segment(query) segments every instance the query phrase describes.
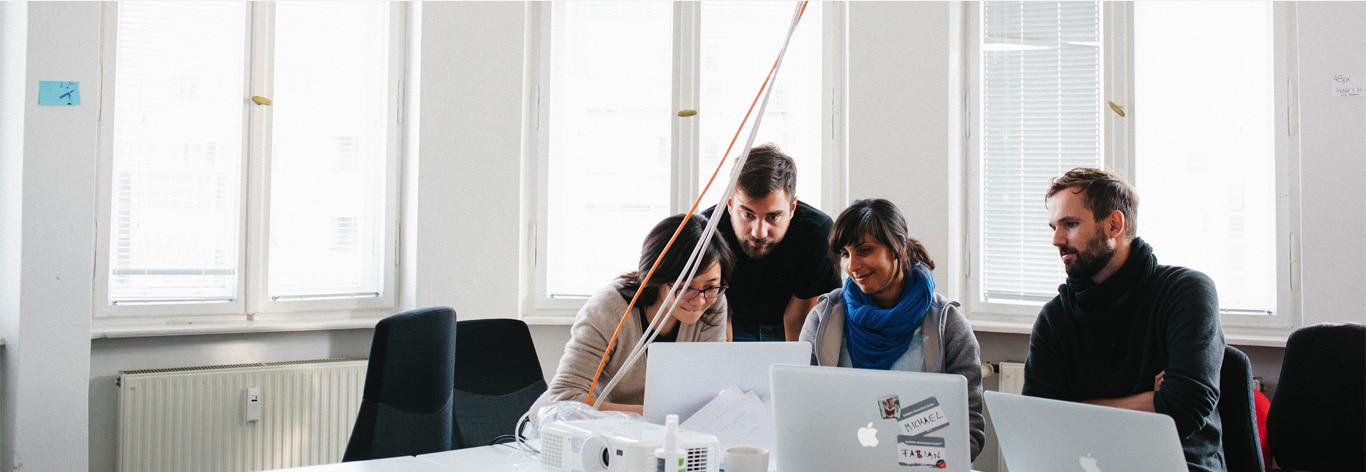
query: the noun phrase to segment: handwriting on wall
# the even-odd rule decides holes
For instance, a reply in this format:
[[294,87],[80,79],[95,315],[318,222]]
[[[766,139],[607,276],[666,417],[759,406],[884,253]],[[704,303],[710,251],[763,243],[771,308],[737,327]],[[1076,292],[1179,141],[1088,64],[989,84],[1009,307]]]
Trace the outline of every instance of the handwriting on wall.
[[1341,74],[1332,76],[1332,86],[1334,95],[1338,97],[1357,97],[1366,95],[1366,85],[1350,76]]

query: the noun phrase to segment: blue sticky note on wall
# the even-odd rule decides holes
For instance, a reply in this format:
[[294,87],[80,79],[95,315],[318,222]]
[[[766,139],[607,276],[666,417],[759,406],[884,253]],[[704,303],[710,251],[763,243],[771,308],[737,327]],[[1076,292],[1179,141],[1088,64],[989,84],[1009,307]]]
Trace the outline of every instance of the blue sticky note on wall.
[[71,106],[80,105],[79,82],[69,81],[39,81],[39,97],[38,104],[49,106]]

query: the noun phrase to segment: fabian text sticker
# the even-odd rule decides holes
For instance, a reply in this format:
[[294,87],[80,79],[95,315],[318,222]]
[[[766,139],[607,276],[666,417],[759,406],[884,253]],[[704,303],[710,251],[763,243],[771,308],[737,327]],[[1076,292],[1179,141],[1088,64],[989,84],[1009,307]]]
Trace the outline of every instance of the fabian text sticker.
[[931,397],[919,402],[908,406],[902,410],[899,422],[901,429],[899,433],[912,436],[917,436],[949,426],[949,421],[943,409],[935,397]]
[[898,461],[901,466],[925,466],[944,469],[948,465],[945,461],[946,450],[944,439],[935,437],[921,437],[898,435]]

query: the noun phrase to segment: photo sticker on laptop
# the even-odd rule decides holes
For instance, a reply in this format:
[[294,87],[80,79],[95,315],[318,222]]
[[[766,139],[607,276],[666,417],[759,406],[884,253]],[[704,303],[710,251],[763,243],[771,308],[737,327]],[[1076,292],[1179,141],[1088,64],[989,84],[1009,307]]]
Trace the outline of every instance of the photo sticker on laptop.
[[879,405],[881,413],[881,418],[886,419],[900,419],[900,404],[898,395],[893,395],[879,399]]
[[900,420],[901,433],[911,436],[918,436],[944,428],[949,425],[949,419],[936,397],[931,397],[902,409]]

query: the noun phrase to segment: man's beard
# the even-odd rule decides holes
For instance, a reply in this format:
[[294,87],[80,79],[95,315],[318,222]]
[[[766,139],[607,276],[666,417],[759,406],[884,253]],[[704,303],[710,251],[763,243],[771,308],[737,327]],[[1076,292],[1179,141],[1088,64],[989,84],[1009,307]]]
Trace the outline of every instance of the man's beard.
[[[741,239],[741,249],[747,256],[753,259],[761,259],[768,255],[776,246],[776,242],[772,242],[767,240],[761,240],[747,237]],[[753,247],[751,243],[757,241],[763,241],[767,244],[760,248]]]
[[1116,253],[1115,249],[1106,244],[1106,239],[1103,229],[1098,229],[1094,238],[1088,242],[1085,251],[1076,251],[1073,261],[1069,264],[1065,264],[1065,271],[1069,277],[1077,279],[1090,279],[1108,265]]

